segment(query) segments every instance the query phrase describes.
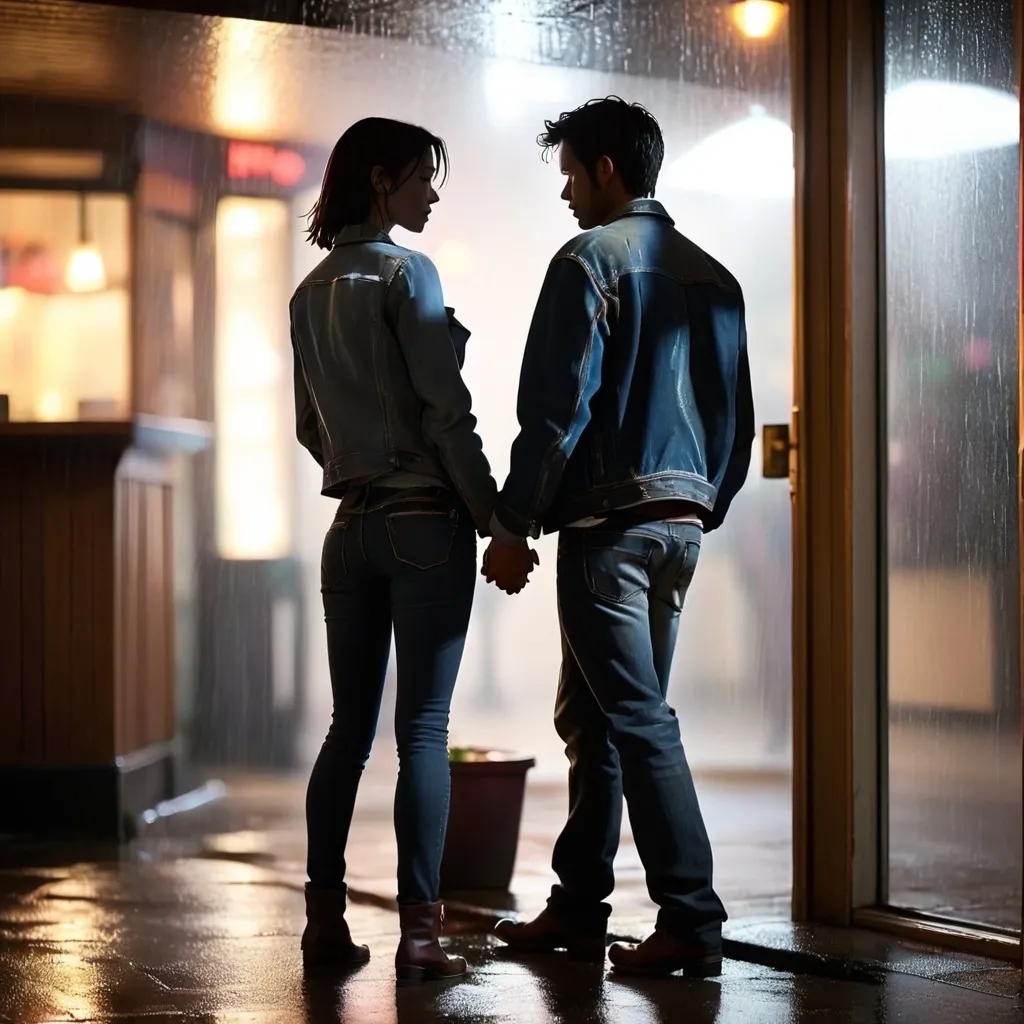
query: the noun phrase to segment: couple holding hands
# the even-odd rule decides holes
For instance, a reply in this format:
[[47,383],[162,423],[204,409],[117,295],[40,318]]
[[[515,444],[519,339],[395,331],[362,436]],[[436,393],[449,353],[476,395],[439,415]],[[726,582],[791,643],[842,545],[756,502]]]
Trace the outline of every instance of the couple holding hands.
[[[723,905],[713,887],[711,849],[667,689],[682,605],[695,570],[703,535],[720,525],[748,473],[754,424],[742,291],[730,272],[679,232],[654,193],[665,150],[660,126],[645,108],[609,96],[547,121],[538,142],[558,160],[565,184],[561,194],[583,231],[556,252],[547,269],[524,350],[509,475],[499,491],[490,473],[461,371],[468,333],[444,304],[439,274],[429,259],[390,240],[393,226],[422,232],[449,166],[444,140],[420,127],[381,118],[362,119],[347,130],[332,152],[309,224],[309,240],[330,252],[296,290],[290,306],[298,438],[323,468],[323,493],[340,501],[324,543],[321,570],[334,713],[307,789],[307,923],[301,944],[307,966],[351,966],[369,959],[369,949],[353,941],[345,920],[345,850],[361,772],[372,748],[393,633],[397,660],[396,734],[400,766],[395,801],[401,941],[394,960],[399,983],[462,976],[468,964],[442,951],[439,876],[449,801],[448,718],[471,613],[477,573],[477,536],[490,538],[481,572],[508,594],[522,591],[537,560],[528,539],[558,531],[557,598],[563,651],[553,719],[569,758],[569,814],[553,851],[554,884],[546,909],[531,922],[501,921],[496,935],[515,950],[566,953],[632,973],[708,976],[721,972]],[[638,945],[605,942],[624,800],[658,918],[654,934]]]

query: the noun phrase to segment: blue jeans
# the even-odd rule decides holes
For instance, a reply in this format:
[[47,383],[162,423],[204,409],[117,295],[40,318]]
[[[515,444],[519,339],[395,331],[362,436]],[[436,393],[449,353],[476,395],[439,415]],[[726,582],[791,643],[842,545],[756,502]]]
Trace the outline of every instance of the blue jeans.
[[561,883],[553,887],[549,905],[556,915],[583,925],[605,922],[611,909],[604,901],[614,888],[613,860],[618,847],[624,797],[637,850],[645,870],[649,895],[660,908],[657,927],[686,941],[711,949],[720,948],[725,910],[712,885],[712,854],[675,714],[666,699],[680,612],[699,557],[702,529],[688,524],[653,523],[562,530],[558,550],[557,583],[563,657],[554,721],[569,758],[570,812],[553,852],[553,868]]
[[476,581],[476,535],[469,513],[446,492],[418,496],[372,492],[365,511],[340,510],[324,542],[321,574],[334,709],[332,723],[311,774],[306,801],[308,874],[311,886],[336,889],[344,887],[346,846],[359,781],[374,739],[394,629],[397,664],[395,728],[400,763],[394,810],[398,855],[398,898],[401,903],[436,902],[449,803],[450,773],[447,744],[450,703],[464,648]]

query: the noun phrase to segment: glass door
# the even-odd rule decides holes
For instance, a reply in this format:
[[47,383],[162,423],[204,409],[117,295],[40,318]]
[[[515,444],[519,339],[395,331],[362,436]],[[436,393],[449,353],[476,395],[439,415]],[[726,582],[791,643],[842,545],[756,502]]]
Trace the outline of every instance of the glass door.
[[1020,555],[1018,537],[1018,475],[1019,278],[1018,273],[1019,117],[1013,0],[884,0],[882,15],[884,98],[882,352],[881,549],[883,715],[882,814],[881,902],[907,916],[938,918],[1013,934],[1021,929]]

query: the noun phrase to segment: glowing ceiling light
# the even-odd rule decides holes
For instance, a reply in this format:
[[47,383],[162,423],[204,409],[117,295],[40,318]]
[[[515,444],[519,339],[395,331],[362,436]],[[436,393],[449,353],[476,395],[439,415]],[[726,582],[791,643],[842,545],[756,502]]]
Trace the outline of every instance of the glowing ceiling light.
[[1010,146],[1018,143],[1020,131],[1020,111],[1017,97],[1008,92],[971,84],[922,80],[898,87],[887,95],[885,106],[885,155],[891,159],[920,159],[937,158]]
[[85,293],[101,291],[107,286],[104,261],[100,252],[93,244],[77,245],[69,257],[65,274],[65,284],[69,291],[76,293]]
[[[885,104],[885,146],[887,159],[933,159],[1017,145],[1020,135],[1020,113],[1018,97],[1008,92],[975,85],[937,81],[918,81],[899,87],[888,94]],[[666,175],[667,184],[686,190],[753,198],[793,198],[794,190],[793,132],[786,122],[767,115],[762,107],[753,107],[749,117],[710,134],[672,164]]]
[[730,7],[733,20],[742,33],[751,39],[766,39],[774,35],[786,14],[785,0],[731,0]]
[[780,119],[767,115],[763,107],[753,107],[749,117],[717,131],[705,138],[672,164],[667,175],[668,184],[681,189],[755,198],[792,198],[794,194],[794,171],[793,134],[789,125]]
[[107,283],[105,267],[102,255],[97,247],[88,240],[86,197],[83,192],[79,197],[79,243],[72,251],[65,268],[65,284],[68,290],[75,293],[87,293],[105,290]]

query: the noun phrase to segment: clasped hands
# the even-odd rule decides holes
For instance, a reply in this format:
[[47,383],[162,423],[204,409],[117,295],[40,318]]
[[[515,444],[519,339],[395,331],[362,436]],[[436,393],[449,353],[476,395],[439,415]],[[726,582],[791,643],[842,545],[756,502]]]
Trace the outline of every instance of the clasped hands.
[[514,545],[508,545],[493,537],[483,557],[481,572],[488,583],[494,583],[508,595],[519,593],[526,586],[530,574],[539,561],[538,553],[525,542]]

